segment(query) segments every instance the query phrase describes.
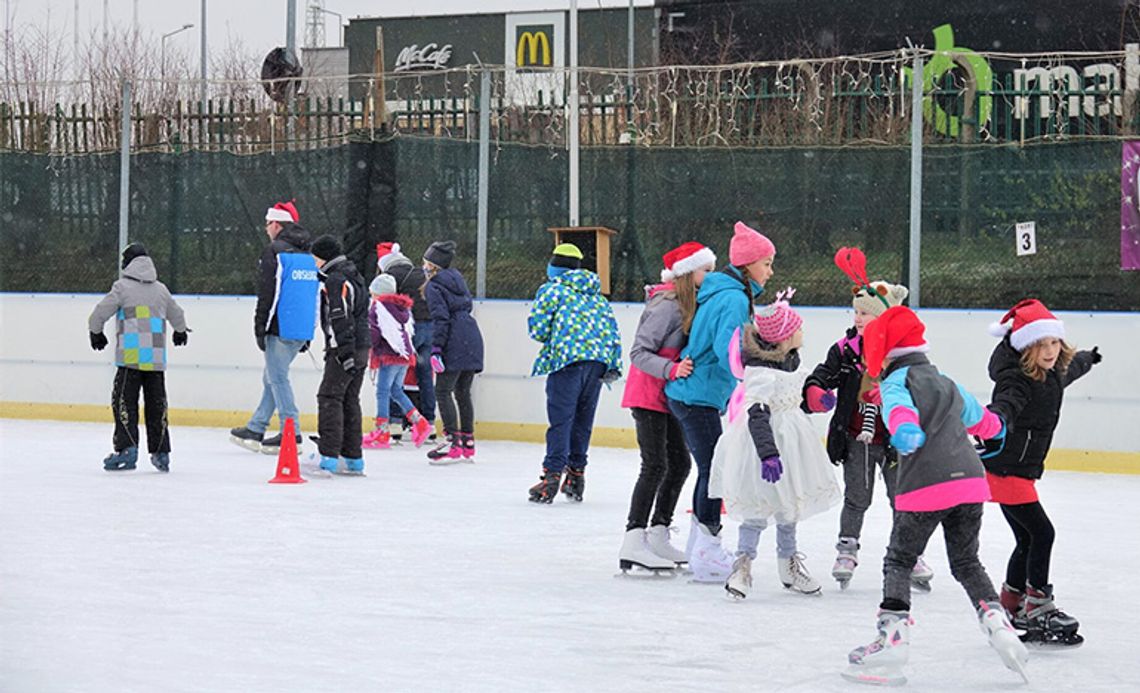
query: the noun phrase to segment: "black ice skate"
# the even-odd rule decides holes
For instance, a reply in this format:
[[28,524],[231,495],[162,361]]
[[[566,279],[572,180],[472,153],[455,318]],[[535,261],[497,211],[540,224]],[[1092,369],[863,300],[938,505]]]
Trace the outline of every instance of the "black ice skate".
[[551,504],[558,492],[561,479],[561,472],[555,472],[544,468],[540,481],[529,489],[529,501],[536,503]]
[[237,427],[230,430],[230,441],[250,451],[257,452],[261,451],[261,446],[264,434],[252,431],[245,427]]
[[[279,433],[271,437],[263,439],[260,444],[260,452],[269,455],[275,455],[279,454],[283,436]],[[296,442],[299,450],[303,442],[302,434],[296,436]]]
[[105,471],[127,471],[136,469],[138,453],[137,447],[129,447],[124,450],[115,452],[108,455],[103,462]]
[[568,499],[577,502],[581,502],[583,498],[585,483],[585,472],[584,468],[578,469],[572,467],[568,467],[566,476],[561,488],[561,492],[565,494]]
[[1024,610],[1015,624],[1026,631],[1020,638],[1028,646],[1039,648],[1075,648],[1083,644],[1084,637],[1077,633],[1080,624],[1076,619],[1057,608],[1054,603],[1052,585],[1047,585],[1040,589],[1027,585],[1025,592]]

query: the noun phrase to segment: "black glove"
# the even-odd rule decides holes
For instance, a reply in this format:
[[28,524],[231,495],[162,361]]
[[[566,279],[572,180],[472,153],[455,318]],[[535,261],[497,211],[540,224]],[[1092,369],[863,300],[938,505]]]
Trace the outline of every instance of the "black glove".
[[1098,346],[1094,346],[1090,353],[1091,353],[1091,360],[1092,364],[1098,364],[1102,361],[1103,357],[1098,351],[1099,347]]
[[256,341],[257,345],[260,351],[265,352],[266,348],[266,339],[265,335],[256,335]]
[[108,340],[102,332],[90,332],[90,343],[93,350],[100,351],[104,349],[108,344]]
[[177,330],[173,332],[173,344],[176,346],[185,346],[188,341],[188,331],[177,331]]
[[304,353],[308,351],[310,347],[311,342],[309,341],[305,341],[300,349],[299,348],[299,353]]

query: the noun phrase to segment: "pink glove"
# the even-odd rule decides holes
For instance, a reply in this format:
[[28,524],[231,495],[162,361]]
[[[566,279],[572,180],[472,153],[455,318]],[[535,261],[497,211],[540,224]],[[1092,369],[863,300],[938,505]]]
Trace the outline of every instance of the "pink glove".
[[836,405],[836,396],[831,391],[826,391],[815,385],[810,385],[806,391],[806,400],[810,411],[814,413],[823,413],[831,410]]
[[882,405],[881,393],[878,384],[874,388],[864,393],[863,400],[868,403],[878,406]]
[[432,371],[437,375],[445,371],[445,366],[442,357],[441,351],[437,349],[432,352],[430,360]]

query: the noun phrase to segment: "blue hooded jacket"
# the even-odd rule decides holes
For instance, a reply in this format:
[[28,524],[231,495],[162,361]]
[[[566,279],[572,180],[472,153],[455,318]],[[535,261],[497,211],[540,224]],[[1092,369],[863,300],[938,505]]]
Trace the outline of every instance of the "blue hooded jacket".
[[425,284],[424,293],[433,324],[433,349],[440,349],[446,371],[469,371],[482,372],[484,365],[484,344],[480,330],[472,314],[473,303],[471,294],[461,274],[452,267],[441,270]]
[[[692,324],[688,343],[680,358],[690,357],[693,361],[693,371],[690,377],[669,381],[664,390],[668,398],[692,406],[703,406],[715,408],[723,413],[737,381],[729,365],[728,347],[734,331],[752,320],[753,311],[745,291],[744,279],[735,267],[729,266],[719,272],[707,274],[697,294],[698,309]],[[752,280],[751,285],[754,298],[762,292],[763,288]]]

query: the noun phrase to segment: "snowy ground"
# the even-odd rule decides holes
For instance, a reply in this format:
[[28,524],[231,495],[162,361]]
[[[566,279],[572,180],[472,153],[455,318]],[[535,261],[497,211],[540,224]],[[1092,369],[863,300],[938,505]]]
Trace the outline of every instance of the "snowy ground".
[[[240,450],[218,429],[177,428],[171,475],[159,475],[143,459],[135,473],[106,474],[99,463],[109,446],[110,425],[0,421],[0,691],[12,692],[606,690],[812,691],[867,690],[839,678],[848,649],[871,640],[879,595],[879,565],[890,522],[881,494],[866,521],[862,564],[848,592],[840,593],[829,577],[839,509],[800,525],[800,547],[826,590],[818,599],[787,594],[775,578],[774,535],[763,537],[753,597],[743,604],[726,601],[721,587],[693,585],[685,579],[615,579],[617,554],[637,464],[636,451],[599,449],[591,456],[585,504],[529,505],[524,492],[536,479],[542,449],[532,444],[481,442],[478,464],[433,469],[413,448],[367,452],[368,478],[317,480],[298,486],[268,485],[276,460]],[[1134,532],[1140,525],[1140,477],[1050,473],[1039,487],[1058,529],[1053,576],[1061,606],[1080,619],[1089,642],[1075,652],[1033,654],[1030,691],[1119,691],[1138,690],[1135,579],[1140,570]],[[922,691],[1026,690],[988,647],[962,591],[949,576],[941,538],[936,536],[926,556],[937,572],[933,594],[915,594],[909,688]],[[995,507],[989,507],[982,539],[983,562],[1000,583],[1012,538]],[[687,490],[676,522],[687,532]]]

